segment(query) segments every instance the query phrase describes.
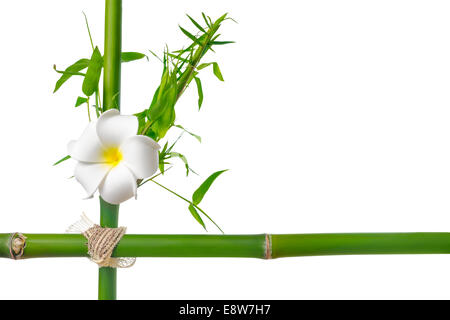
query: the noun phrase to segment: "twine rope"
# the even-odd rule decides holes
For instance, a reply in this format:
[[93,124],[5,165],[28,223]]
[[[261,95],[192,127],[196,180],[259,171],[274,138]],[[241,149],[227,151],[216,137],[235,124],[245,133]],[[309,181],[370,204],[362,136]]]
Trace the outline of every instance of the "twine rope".
[[88,253],[91,261],[95,262],[100,267],[125,268],[133,266],[137,258],[115,258],[111,257],[113,251],[123,236],[126,232],[126,227],[112,228],[104,228],[94,223],[83,213],[81,217],[81,220],[75,223],[68,228],[67,232],[74,232],[81,233],[87,240]]

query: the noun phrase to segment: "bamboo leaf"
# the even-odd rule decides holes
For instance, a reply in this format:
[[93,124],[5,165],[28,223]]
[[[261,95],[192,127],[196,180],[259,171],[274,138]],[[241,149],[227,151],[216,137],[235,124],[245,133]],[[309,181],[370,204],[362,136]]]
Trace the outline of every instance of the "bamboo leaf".
[[187,159],[184,155],[177,152],[170,152],[169,155],[171,157],[177,157],[182,160],[185,165],[186,171],[186,176],[188,176],[190,171],[193,171],[191,172],[195,173],[189,166]]
[[210,41],[209,43],[213,45],[223,45],[228,44],[235,43],[235,41]]
[[214,26],[217,27],[219,26],[221,22],[225,20],[228,14],[229,13],[226,13],[220,17],[214,22]]
[[166,141],[165,145],[164,145],[162,150],[160,151],[160,155],[165,153],[167,149],[168,145],[168,141]]
[[163,173],[164,175],[165,169],[165,164],[167,163],[163,162],[160,161],[159,164],[159,169],[162,175]]
[[211,27],[210,23],[209,23],[207,18],[205,14],[202,12],[202,16],[206,24],[209,28]]
[[195,138],[196,138],[201,144],[202,140],[200,136],[193,133],[184,128],[183,126],[179,125],[175,125],[175,127],[179,128],[185,132],[189,134]]
[[210,27],[213,28],[213,24],[212,20],[210,16],[207,16],[207,19],[208,17]]
[[76,101],[75,107],[77,107],[85,103],[87,103],[87,98],[83,97],[78,97]]
[[161,174],[164,174],[165,170],[165,164],[168,164],[164,161],[167,159],[167,152],[166,152],[168,145],[168,141],[167,141],[164,146],[162,150],[160,151],[159,152],[159,167]]
[[97,90],[103,64],[103,59],[99,50],[96,46],[92,55],[85,78],[83,82],[82,89],[83,93],[88,97],[90,96]]
[[167,53],[167,55],[175,59],[186,63],[190,63],[191,62],[187,59],[183,58],[179,55],[175,55],[170,53]]
[[83,13],[85,19],[85,23],[87,28],[88,33],[92,50],[94,50],[94,46],[91,33],[87,17],[85,13],[84,14],[84,10],[82,13]]
[[200,111],[203,101],[203,97],[204,99],[203,93],[202,86],[200,78],[196,77],[194,77],[195,82],[196,82],[198,93],[198,106]]
[[158,93],[155,92],[154,100],[150,108],[148,116],[151,123],[151,129],[156,136],[157,140],[163,138],[166,133],[174,123],[175,117],[175,109],[174,109],[177,98],[177,81],[176,74],[170,74],[169,68],[164,71],[159,89],[157,89]]
[[53,164],[53,166],[55,166],[71,158],[68,154],[67,156],[64,157]]
[[149,59],[148,58],[145,54],[137,52],[122,52],[121,55],[121,62],[124,63],[139,60],[145,58]]
[[205,53],[209,50],[210,50],[215,53],[215,50],[212,49],[212,45],[211,44],[207,44],[206,47]]
[[181,133],[178,137],[171,145],[166,151],[166,153],[170,153],[171,152],[173,148],[176,144],[181,138],[183,135],[183,133]]
[[148,50],[149,52],[161,62],[163,63],[163,61],[157,54],[150,50]]
[[155,133],[156,137],[156,141],[158,141],[164,137],[168,130],[172,127],[175,120],[175,114],[174,105],[170,105],[172,106],[168,106],[162,114],[151,126],[152,131]]
[[218,34],[214,36],[210,41],[214,41],[219,37],[222,35],[220,34]]
[[[90,60],[88,59],[80,59],[78,61],[66,68],[64,72],[59,72],[63,74],[56,83],[55,86],[53,93],[55,93],[71,76],[76,74],[80,71],[88,67]],[[54,69],[56,70],[56,66]]]
[[200,225],[207,231],[206,227],[204,223],[199,214],[193,205],[189,205],[189,207],[188,208],[191,214]]
[[140,133],[145,126],[146,124],[147,110],[144,110],[144,111],[134,114],[134,116],[136,116],[138,120],[138,126],[139,124],[138,132]]
[[168,188],[163,185],[152,179],[148,179],[148,181],[150,181],[154,183],[164,189],[181,199],[192,205],[198,210],[208,219],[223,233],[225,233],[223,231],[213,219],[203,210],[198,206],[194,204],[190,201],[184,197],[180,195],[174,191]]
[[220,81],[224,81],[224,80],[219,67],[217,63],[215,61],[213,64],[213,72]]
[[228,17],[225,19],[223,20],[230,20],[237,24],[238,24],[238,21],[233,18],[229,17]]
[[194,205],[198,205],[202,200],[205,195],[208,191],[212,184],[216,179],[218,177],[224,172],[228,170],[229,169],[225,170],[218,171],[209,176],[192,195],[192,201]]
[[186,30],[180,26],[179,25],[180,30],[189,38],[194,42],[200,46],[203,46],[201,42],[193,35]]
[[79,72],[74,72],[63,70],[65,71],[58,70],[56,67],[56,65],[54,65],[53,68],[56,72],[64,75],[75,76],[73,75],[85,76],[85,73]]
[[208,67],[208,66],[213,64],[213,62],[209,62],[211,63],[204,63],[200,64],[197,68],[199,70],[201,70],[207,67]]
[[187,16],[191,21],[198,29],[204,33],[206,33],[205,29],[191,17],[187,14],[186,14]]
[[[165,91],[164,91],[167,84],[168,84],[169,78],[169,70],[167,69],[165,69],[163,73],[161,78],[161,82],[159,87],[157,99],[160,99]],[[165,56],[166,58],[166,55]]]

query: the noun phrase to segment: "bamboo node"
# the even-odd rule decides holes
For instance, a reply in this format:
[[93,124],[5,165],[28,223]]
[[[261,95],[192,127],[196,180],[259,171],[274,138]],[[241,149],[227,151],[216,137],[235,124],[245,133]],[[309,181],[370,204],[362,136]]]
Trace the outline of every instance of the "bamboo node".
[[265,234],[265,250],[264,259],[272,259],[272,238],[270,234]]
[[27,237],[20,233],[17,232],[12,234],[10,238],[9,245],[10,257],[15,260],[20,259],[21,259],[24,253],[24,250],[26,246],[26,241]]
[[114,249],[122,238],[126,231],[126,227],[112,228],[104,228],[94,223],[83,213],[81,220],[75,223],[68,228],[67,232],[79,232],[87,239],[88,253],[91,260],[99,265],[99,267],[126,268],[133,266],[137,258],[115,258],[111,257]]

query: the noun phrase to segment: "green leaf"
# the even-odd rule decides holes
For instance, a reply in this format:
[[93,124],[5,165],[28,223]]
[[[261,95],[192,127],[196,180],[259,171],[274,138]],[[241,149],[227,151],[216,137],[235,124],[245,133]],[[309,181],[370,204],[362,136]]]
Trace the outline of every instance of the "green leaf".
[[64,75],[75,76],[73,75],[85,76],[85,73],[79,72],[63,71],[57,69],[55,64],[53,67],[53,68],[56,72]]
[[167,55],[175,59],[186,63],[190,63],[191,62],[187,59],[183,58],[179,55],[175,55],[170,53],[167,53]]
[[206,227],[204,223],[199,214],[193,205],[189,205],[189,207],[188,208],[191,214],[200,225],[207,231]]
[[53,166],[55,166],[71,158],[68,154],[67,156],[64,157],[53,164]]
[[193,133],[184,128],[183,126],[179,125],[175,125],[175,127],[179,128],[185,132],[189,134],[195,138],[196,138],[201,144],[202,140],[200,136]]
[[194,42],[200,46],[203,46],[201,42],[194,36],[186,30],[180,26],[179,25],[180,30],[189,38]]
[[160,116],[158,120],[154,122],[151,126],[152,131],[154,132],[156,136],[156,140],[158,141],[164,137],[169,129],[172,127],[176,117],[175,112],[174,105],[172,105],[165,109],[164,113]]
[[165,160],[167,155],[166,151],[168,146],[168,141],[167,141],[164,146],[162,150],[160,151],[159,152],[159,168],[161,173],[164,174],[165,170],[165,166],[166,162],[163,160]]
[[197,66],[197,69],[200,70],[201,70],[207,67],[212,64],[214,63],[212,62],[208,63],[203,63]]
[[211,27],[210,23],[209,23],[207,18],[205,14],[202,12],[202,16],[205,22],[208,27]]
[[55,87],[53,93],[55,93],[71,76],[76,74],[80,71],[88,67],[90,60],[88,59],[80,59],[78,61],[66,68],[59,80],[56,82]]
[[155,93],[150,107],[147,116],[151,123],[150,128],[152,130],[145,133],[157,141],[164,137],[167,132],[173,124],[175,120],[175,105],[177,98],[178,91],[176,74],[170,72],[168,67],[164,72],[161,79],[161,84]]
[[170,109],[172,109],[176,101],[176,93],[177,95],[176,87],[173,86],[168,88],[165,92],[160,88],[157,99],[156,99],[154,104],[151,105],[148,116],[150,121],[155,122],[165,115],[165,113],[170,112]]
[[205,29],[191,17],[187,14],[186,14],[187,16],[191,21],[198,29],[204,33],[206,33]]
[[186,169],[186,176],[188,176],[190,170],[191,171],[194,173],[195,173],[189,166],[187,159],[184,155],[177,152],[171,152],[169,153],[170,157],[177,157],[182,160],[185,165]]
[[163,95],[165,88],[168,84],[170,77],[170,73],[169,69],[165,69],[165,70],[162,75],[161,80],[160,86],[159,86],[158,90],[158,94],[157,99],[160,99]]
[[84,10],[82,13],[83,13],[85,19],[85,23],[87,28],[88,33],[92,50],[94,50],[94,46],[92,38],[90,29],[87,17],[85,13],[84,14]]
[[225,19],[223,20],[230,20],[237,24],[239,24],[238,21],[233,18],[229,17],[228,17]]
[[148,179],[147,181],[151,181],[152,182],[171,193],[181,199],[192,205],[198,210],[207,218],[223,233],[225,233],[223,231],[211,217],[203,210],[198,206],[193,204],[193,203],[184,197],[180,195],[174,191],[164,186],[156,181],[152,179]]
[[121,62],[124,63],[142,59],[146,57],[148,61],[148,58],[145,54],[137,52],[122,52],[121,55]]
[[77,107],[85,103],[87,103],[88,99],[84,97],[78,97],[76,101],[75,107]]
[[219,26],[221,22],[223,22],[226,18],[228,14],[229,13],[226,13],[220,17],[214,22],[214,26],[217,27]]
[[166,153],[170,153],[171,152],[173,148],[181,138],[183,135],[183,133],[178,136],[178,137],[171,145],[166,151]]
[[149,52],[161,62],[163,63],[163,61],[157,54],[150,50],[148,50]]
[[215,41],[219,36],[220,38],[221,34],[219,34],[215,35],[212,39],[211,37],[210,43],[212,41]]
[[223,45],[228,44],[235,43],[235,41],[210,41],[209,43],[213,45]]
[[143,111],[135,114],[133,115],[136,116],[138,120],[139,128],[138,127],[138,132],[141,132],[142,128],[145,126],[146,122],[147,109]]
[[196,77],[194,79],[196,83],[198,91],[198,105],[200,111],[203,101],[203,93],[202,86],[200,78]]
[[213,24],[212,20],[210,16],[207,16],[207,17],[209,21],[210,28],[213,28]]
[[160,161],[159,164],[159,169],[162,174],[164,174],[165,170],[165,164],[167,163],[163,162]]
[[168,145],[168,141],[166,141],[165,145],[164,145],[162,150],[161,151],[162,154],[164,154],[167,149]]
[[103,65],[103,59],[99,50],[96,46],[91,57],[87,72],[85,78],[83,82],[82,89],[83,93],[88,97],[92,95],[97,90],[102,69]]
[[213,72],[220,81],[224,81],[224,80],[219,67],[217,63],[215,61],[213,64]]
[[218,177],[224,172],[228,170],[229,169],[225,170],[218,171],[209,176],[192,195],[192,202],[196,205],[198,205],[202,200],[204,196],[208,191],[212,184],[216,179]]

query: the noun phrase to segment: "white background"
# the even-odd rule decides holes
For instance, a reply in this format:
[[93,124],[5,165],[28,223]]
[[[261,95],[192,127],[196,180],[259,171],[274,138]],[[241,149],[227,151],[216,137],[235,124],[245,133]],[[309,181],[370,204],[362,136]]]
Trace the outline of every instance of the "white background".
[[[450,123],[450,3],[446,1],[181,1],[124,1],[123,51],[162,51],[166,43],[175,50],[187,42],[177,27],[178,23],[194,31],[184,13],[200,19],[202,10],[214,18],[228,11],[240,24],[224,23],[223,40],[234,40],[238,43],[222,47],[204,61],[219,61],[226,82],[220,83],[208,68],[201,73],[206,98],[201,113],[197,112],[195,86],[191,87],[177,105],[178,122],[203,137],[202,145],[186,135],[177,151],[187,154],[190,163],[202,176],[185,178],[181,162],[160,181],[187,196],[213,171],[230,168],[211,189],[201,206],[230,234],[257,233],[384,232],[450,231]],[[67,141],[78,137],[87,122],[86,108],[73,109],[75,99],[81,92],[81,79],[72,79],[53,96],[52,91],[58,76],[52,69],[53,63],[62,69],[82,57],[89,58],[91,50],[81,10],[88,15],[95,43],[103,50],[103,1],[3,1],[0,13],[1,155],[0,159],[1,195],[0,232],[61,233],[84,211],[97,222],[99,206],[96,200],[82,200],[85,191],[71,177],[73,161],[52,168],[51,163],[65,155]],[[250,259],[188,259],[140,258],[132,269],[118,271],[119,299],[345,299],[450,298],[449,255],[405,256],[353,256],[292,258],[269,261]],[[84,258],[0,261],[0,298],[97,299],[97,266]],[[148,184],[139,191],[139,201],[130,200],[121,206],[120,225],[128,226],[128,233],[205,233],[188,213],[186,204],[154,185]],[[129,114],[147,107],[160,78],[161,64],[154,58],[123,65],[122,112]],[[217,232],[209,223],[210,233]]]

